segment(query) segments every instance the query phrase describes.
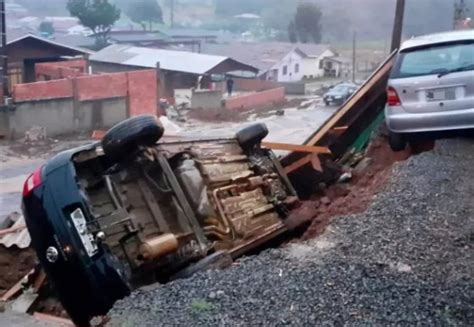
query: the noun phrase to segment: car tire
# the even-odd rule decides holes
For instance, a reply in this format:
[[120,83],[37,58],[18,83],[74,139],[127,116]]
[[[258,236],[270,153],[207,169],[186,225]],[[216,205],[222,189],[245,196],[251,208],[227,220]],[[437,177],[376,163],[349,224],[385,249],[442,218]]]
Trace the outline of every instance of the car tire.
[[324,101],[325,105],[328,106],[331,104],[327,101]]
[[391,148],[394,152],[399,152],[405,150],[405,149],[407,145],[407,140],[405,136],[405,135],[398,133],[393,132],[389,132],[389,144]]
[[164,128],[154,115],[142,115],[140,116],[133,117],[119,123],[110,129],[105,135],[102,141],[102,145],[105,155],[113,160],[117,160],[134,152],[139,146],[153,146],[161,138],[164,132]]
[[236,138],[242,148],[246,149],[251,148],[256,145],[260,143],[267,136],[269,132],[266,125],[262,123],[258,123],[247,127],[241,130],[236,134]]
[[228,252],[224,251],[218,251],[212,254],[211,254],[197,262],[188,266],[172,276],[171,280],[182,279],[186,279],[199,272],[214,269],[223,269],[229,267],[233,262],[232,258]]

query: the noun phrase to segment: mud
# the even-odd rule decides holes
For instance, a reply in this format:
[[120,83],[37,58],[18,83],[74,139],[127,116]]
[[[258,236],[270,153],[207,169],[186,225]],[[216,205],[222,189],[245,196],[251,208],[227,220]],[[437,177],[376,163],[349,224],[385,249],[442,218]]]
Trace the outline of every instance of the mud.
[[7,248],[1,245],[0,246],[0,296],[2,295],[18,282],[36,266],[37,262],[36,254],[34,252],[31,248],[21,249],[14,247]]
[[367,149],[365,157],[371,158],[371,163],[363,170],[353,174],[353,176],[349,183],[340,183],[330,186],[321,194],[314,195],[310,200],[305,202],[299,210],[306,216],[312,216],[312,221],[309,227],[303,235],[301,239],[306,240],[316,237],[322,234],[333,218],[340,216],[361,213],[367,210],[377,193],[381,191],[390,178],[392,169],[395,163],[408,159],[411,154],[409,150],[396,153],[391,150],[385,137],[380,137],[373,141],[369,148]]

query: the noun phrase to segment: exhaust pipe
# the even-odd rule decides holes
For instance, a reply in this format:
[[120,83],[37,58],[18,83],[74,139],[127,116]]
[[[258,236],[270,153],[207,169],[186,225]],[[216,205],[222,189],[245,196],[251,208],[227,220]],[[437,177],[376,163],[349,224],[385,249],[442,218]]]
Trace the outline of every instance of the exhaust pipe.
[[178,239],[174,234],[168,233],[147,240],[140,244],[139,249],[139,259],[148,261],[149,260],[153,260],[171,253],[177,251],[178,247]]

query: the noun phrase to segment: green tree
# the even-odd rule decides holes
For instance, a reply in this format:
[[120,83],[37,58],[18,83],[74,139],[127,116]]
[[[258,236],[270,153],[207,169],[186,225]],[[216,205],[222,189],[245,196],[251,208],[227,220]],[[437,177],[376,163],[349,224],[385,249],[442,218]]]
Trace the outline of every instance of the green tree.
[[82,25],[88,28],[92,31],[95,38],[96,46],[99,48],[103,47],[107,45],[107,36],[115,22],[120,18],[121,11],[113,4],[112,4],[107,0],[68,0],[67,8],[71,16],[77,17]]
[[314,43],[320,43],[322,38],[322,27],[321,23],[322,19],[322,13],[319,7],[312,3],[302,3],[298,5],[295,16],[293,20],[298,40],[303,43],[313,42]]
[[289,23],[288,28],[288,36],[291,43],[296,43],[298,42],[298,38],[296,30],[295,24],[293,21]]
[[137,0],[129,4],[126,11],[127,16],[134,22],[141,25],[144,31],[148,26],[149,30],[152,30],[152,23],[163,23],[163,15],[162,10],[160,6],[156,0]]
[[38,29],[41,33],[44,33],[50,35],[54,34],[55,30],[52,22],[48,21],[42,21],[39,26]]

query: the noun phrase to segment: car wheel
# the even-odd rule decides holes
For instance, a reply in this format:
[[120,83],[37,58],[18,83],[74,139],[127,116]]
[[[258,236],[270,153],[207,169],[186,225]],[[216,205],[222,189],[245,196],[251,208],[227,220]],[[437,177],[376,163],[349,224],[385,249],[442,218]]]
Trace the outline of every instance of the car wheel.
[[389,144],[391,148],[394,152],[404,151],[407,145],[407,140],[405,136],[405,135],[399,133],[389,132]]
[[113,160],[117,160],[134,152],[139,146],[152,146],[161,138],[164,132],[164,128],[155,116],[147,115],[141,115],[123,121],[111,128],[105,135],[102,141],[102,146],[105,154]]
[[197,262],[188,266],[172,276],[172,280],[189,278],[196,273],[212,269],[223,269],[229,267],[233,262],[232,258],[228,252],[224,251],[218,251],[213,253]]
[[324,101],[325,105],[328,106],[331,104],[327,101]]
[[247,127],[239,131],[236,135],[237,140],[242,148],[246,149],[251,148],[256,145],[260,143],[268,134],[268,130],[265,124],[259,123]]

